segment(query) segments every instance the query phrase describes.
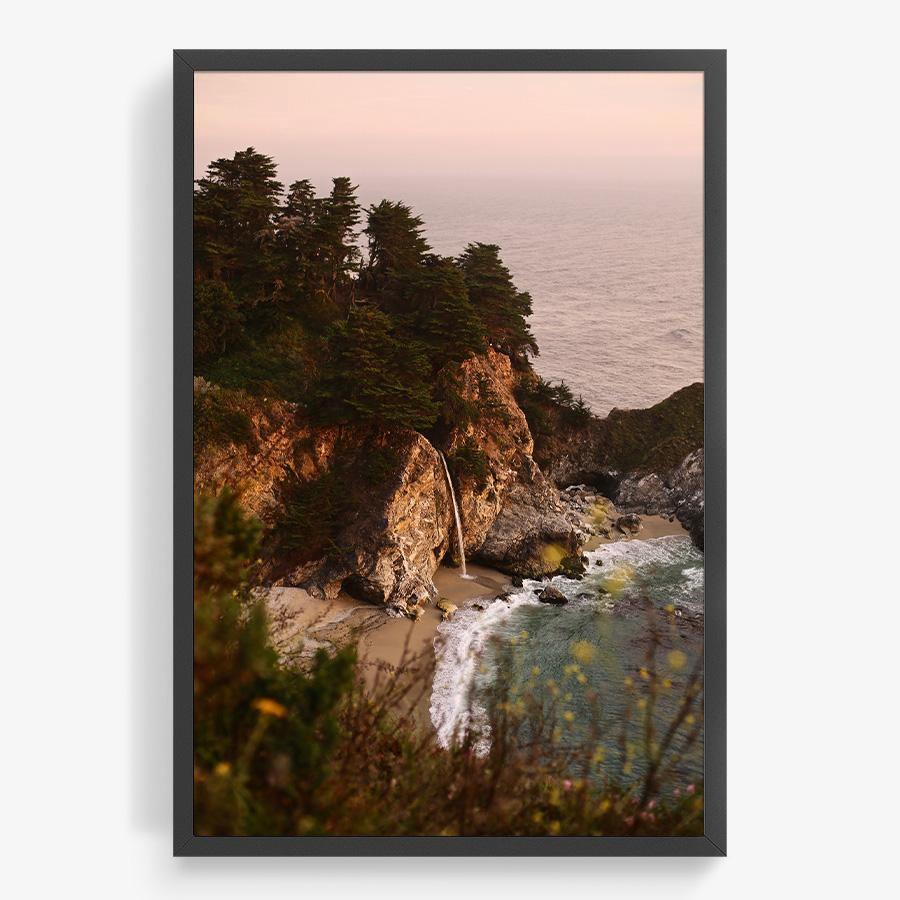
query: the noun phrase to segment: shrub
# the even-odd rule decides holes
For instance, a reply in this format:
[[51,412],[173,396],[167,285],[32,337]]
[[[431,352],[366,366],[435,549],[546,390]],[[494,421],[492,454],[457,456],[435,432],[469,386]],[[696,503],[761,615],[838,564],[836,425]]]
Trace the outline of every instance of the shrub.
[[207,447],[231,443],[253,448],[256,440],[250,413],[252,406],[245,395],[241,392],[223,390],[207,385],[195,389],[193,397],[193,419],[194,453],[196,459]]
[[489,473],[488,458],[485,452],[478,448],[474,441],[470,439],[460,446],[447,458],[453,472],[457,477],[466,476],[473,477],[479,490],[484,487]]
[[194,288],[193,319],[193,343],[195,356],[201,358],[223,353],[228,346],[240,335],[243,319],[238,302],[230,289],[224,282],[213,280],[195,282]]

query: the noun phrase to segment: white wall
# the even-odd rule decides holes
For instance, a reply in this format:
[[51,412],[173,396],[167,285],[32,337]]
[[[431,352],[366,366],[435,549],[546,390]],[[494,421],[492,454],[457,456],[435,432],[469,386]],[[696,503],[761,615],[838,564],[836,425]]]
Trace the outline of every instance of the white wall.
[[[17,4],[5,10],[2,215],[4,258],[0,360],[3,388],[1,545],[4,550],[2,809],[4,880],[19,882],[10,896],[181,897],[306,896],[343,890],[381,896],[647,897],[878,896],[888,892],[897,827],[896,748],[896,440],[897,210],[897,83],[888,4],[756,3],[358,3],[354,4],[215,2]],[[729,858],[725,860],[174,860],[170,858],[170,244],[171,48],[202,46],[430,46],[728,47],[729,51],[729,409],[730,531]]]

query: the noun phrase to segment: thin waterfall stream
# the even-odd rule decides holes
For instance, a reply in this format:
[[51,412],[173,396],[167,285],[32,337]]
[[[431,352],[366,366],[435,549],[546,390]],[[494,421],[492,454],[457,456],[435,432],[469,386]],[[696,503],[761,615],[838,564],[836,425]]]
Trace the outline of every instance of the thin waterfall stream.
[[442,451],[438,451],[442,461],[452,501],[458,541],[458,546],[461,563],[461,573],[460,577],[469,580],[474,579],[474,576],[467,575],[463,535],[460,516],[454,488],[446,459]]

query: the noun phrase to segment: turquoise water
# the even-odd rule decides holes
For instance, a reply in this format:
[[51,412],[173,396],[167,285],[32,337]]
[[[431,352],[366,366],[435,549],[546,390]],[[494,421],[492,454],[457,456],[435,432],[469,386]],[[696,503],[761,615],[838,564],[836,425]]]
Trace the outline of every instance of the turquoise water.
[[[602,745],[602,770],[611,777],[643,772],[645,711],[638,704],[647,694],[650,672],[655,672],[657,689],[653,720],[657,735],[663,735],[675,715],[703,648],[703,557],[685,536],[670,537],[616,542],[587,553],[590,563],[583,581],[556,577],[550,582],[570,599],[566,606],[540,604],[536,594],[547,582],[525,581],[522,588],[504,600],[474,601],[438,629],[443,645],[436,672],[431,712],[440,740],[446,744],[457,730],[469,725],[483,733],[483,748],[490,739],[485,710],[502,674],[508,679],[512,697],[528,694],[555,699],[560,719],[559,743],[564,746]],[[672,748],[684,754],[674,769],[679,779],[690,781],[702,773],[702,734],[688,750],[676,739]],[[653,634],[659,639],[653,657],[648,655],[654,646]]]

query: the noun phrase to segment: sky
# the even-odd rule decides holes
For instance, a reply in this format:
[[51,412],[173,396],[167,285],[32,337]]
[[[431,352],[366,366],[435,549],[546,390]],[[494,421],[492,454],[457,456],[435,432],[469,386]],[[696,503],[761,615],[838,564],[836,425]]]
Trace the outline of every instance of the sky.
[[355,179],[408,177],[447,180],[494,178],[582,181],[602,184],[696,181],[702,177],[703,131],[703,77],[701,73],[217,73],[195,74],[195,175],[200,177],[211,160],[251,146],[275,159],[283,183],[306,177],[318,183],[343,174]]

